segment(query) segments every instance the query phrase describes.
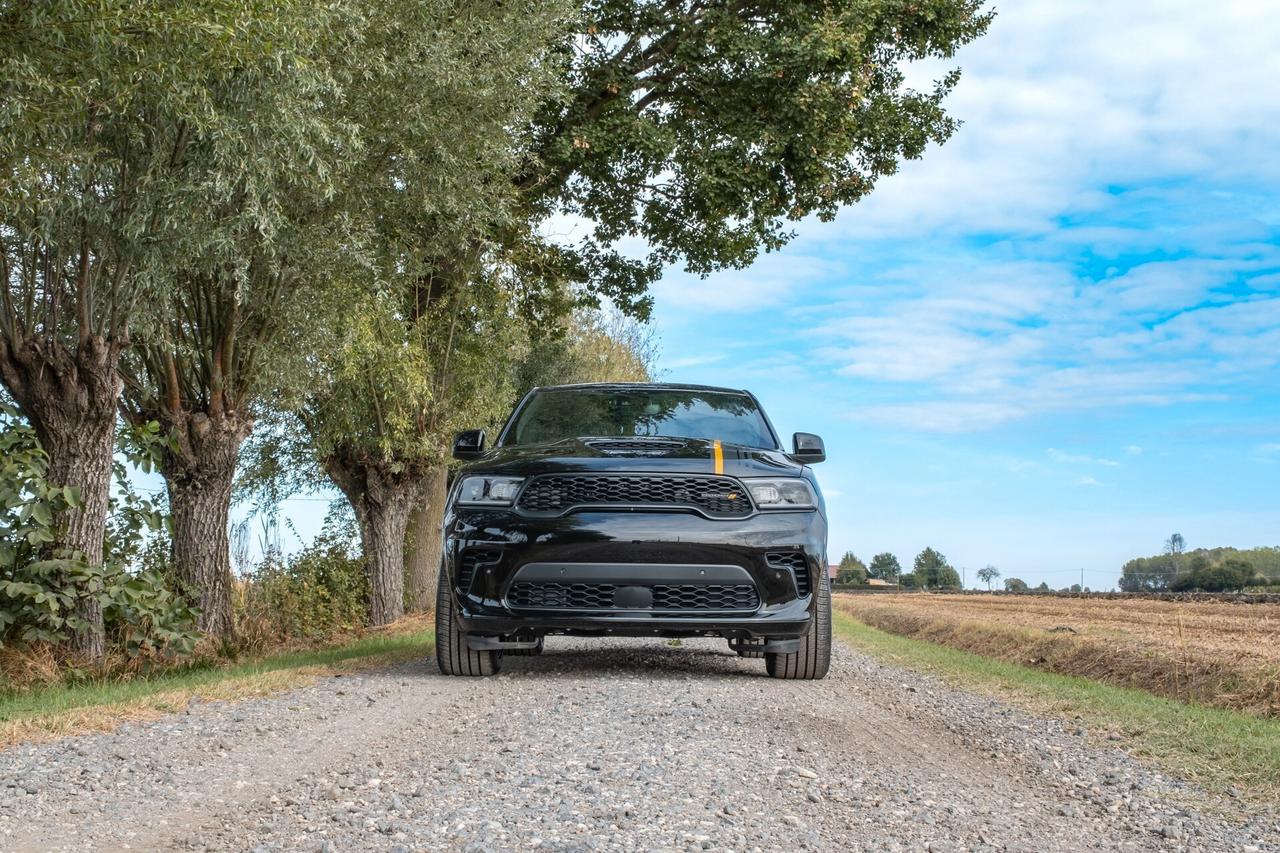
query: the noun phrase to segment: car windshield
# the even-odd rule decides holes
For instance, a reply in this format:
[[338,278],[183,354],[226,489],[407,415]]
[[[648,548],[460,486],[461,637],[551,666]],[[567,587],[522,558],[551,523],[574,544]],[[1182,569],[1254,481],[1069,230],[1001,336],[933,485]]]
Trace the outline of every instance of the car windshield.
[[764,417],[750,396],[738,393],[666,388],[567,388],[538,391],[520,410],[502,442],[509,445],[547,443],[575,437],[610,437],[663,436],[721,441],[771,450],[777,446]]

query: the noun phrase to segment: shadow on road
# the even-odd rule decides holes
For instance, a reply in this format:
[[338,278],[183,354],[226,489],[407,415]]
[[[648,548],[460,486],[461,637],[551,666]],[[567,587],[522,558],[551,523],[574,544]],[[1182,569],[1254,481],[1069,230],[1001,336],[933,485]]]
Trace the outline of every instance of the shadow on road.
[[[634,676],[652,679],[716,676],[751,677],[767,677],[763,659],[742,659],[729,650],[724,640],[685,641],[681,646],[670,646],[663,640],[642,640],[611,638],[567,638],[551,637],[543,654],[535,656],[503,656],[500,677],[573,678],[593,675]],[[426,665],[423,674],[440,677],[433,660]]]

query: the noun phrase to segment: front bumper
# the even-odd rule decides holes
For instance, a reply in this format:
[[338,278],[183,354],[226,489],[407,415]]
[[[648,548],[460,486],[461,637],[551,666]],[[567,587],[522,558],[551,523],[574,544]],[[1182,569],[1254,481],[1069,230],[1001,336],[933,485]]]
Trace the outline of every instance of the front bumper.
[[[451,509],[445,520],[445,569],[449,574],[462,630],[472,634],[499,637],[524,637],[550,633],[629,636],[699,636],[784,639],[805,635],[810,623],[811,592],[826,564],[826,523],[819,511],[762,513],[739,519],[709,519],[695,513],[621,510],[577,512],[557,518],[531,518],[513,510]],[[581,608],[563,597],[543,608],[546,598],[513,597],[513,586],[559,582],[563,584],[607,584],[612,591],[637,584],[652,589],[697,589],[699,584],[716,584],[718,589],[751,590],[751,598],[713,598],[713,607],[701,598],[698,609],[658,608],[641,593],[638,602]],[[778,563],[779,554],[790,555],[790,562]]]

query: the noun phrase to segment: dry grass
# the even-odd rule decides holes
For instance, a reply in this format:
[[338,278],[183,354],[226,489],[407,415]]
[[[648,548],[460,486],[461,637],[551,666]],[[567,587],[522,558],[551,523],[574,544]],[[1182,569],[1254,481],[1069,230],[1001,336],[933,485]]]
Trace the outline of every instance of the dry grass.
[[1120,686],[1138,688],[1166,697],[1268,717],[1280,717],[1280,604],[1240,604],[1221,602],[1177,602],[1146,600],[1104,600],[1019,596],[921,595],[837,596],[837,608],[862,622],[886,631],[1054,673],[1081,676]]
[[[75,734],[110,730],[126,722],[147,720],[185,709],[192,701],[243,700],[311,684],[318,678],[425,656],[431,650],[432,622],[428,617],[415,616],[403,619],[393,625],[345,638],[342,642],[322,647],[280,649],[246,660],[212,663],[206,660],[197,665],[137,677],[92,679],[71,683],[60,683],[38,688],[0,690],[0,748],[18,743],[51,740]],[[44,659],[38,655],[28,656],[33,666]]]

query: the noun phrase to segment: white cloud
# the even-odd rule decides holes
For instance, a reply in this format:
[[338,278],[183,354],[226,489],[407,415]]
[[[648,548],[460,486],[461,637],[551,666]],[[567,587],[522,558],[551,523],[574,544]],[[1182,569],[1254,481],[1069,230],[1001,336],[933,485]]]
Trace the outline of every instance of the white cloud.
[[1090,487],[1094,487],[1102,485],[1100,481],[1091,476],[1082,476],[1074,481],[1074,484],[1078,486]]
[[719,354],[711,354],[707,355],[703,355],[664,360],[661,365],[663,369],[670,370],[676,370],[707,365],[714,364],[723,360],[724,356]]
[[921,87],[956,65],[964,73],[947,107],[965,123],[951,141],[881,183],[871,198],[839,217],[846,234],[861,236],[990,232],[1029,234],[1054,231],[1063,216],[1088,211],[1106,203],[1105,187],[1117,176],[1131,182],[1186,176],[1249,181],[1280,176],[1280,163],[1271,154],[1280,120],[1280,100],[1263,96],[1280,76],[1280,21],[1273,4],[1259,0],[1129,0],[1119,3],[1102,0],[1026,0],[1001,6],[988,34],[960,51],[955,61],[920,63],[911,74]]
[[847,413],[850,418],[876,424],[932,432],[966,432],[990,428],[1022,418],[1027,413],[1016,406],[995,402],[975,402],[937,400],[917,403],[888,405],[872,405]]
[[1120,463],[1108,458],[1091,456],[1087,454],[1073,454],[1061,451],[1055,448],[1048,448],[1047,453],[1054,461],[1066,464],[1077,464],[1098,465],[1108,467],[1119,467]]
[[653,288],[654,296],[665,305],[681,311],[692,311],[711,319],[724,315],[754,312],[793,300],[814,284],[827,280],[844,271],[843,264],[837,261],[788,253],[762,255],[749,270],[726,270],[704,278],[670,269]]

